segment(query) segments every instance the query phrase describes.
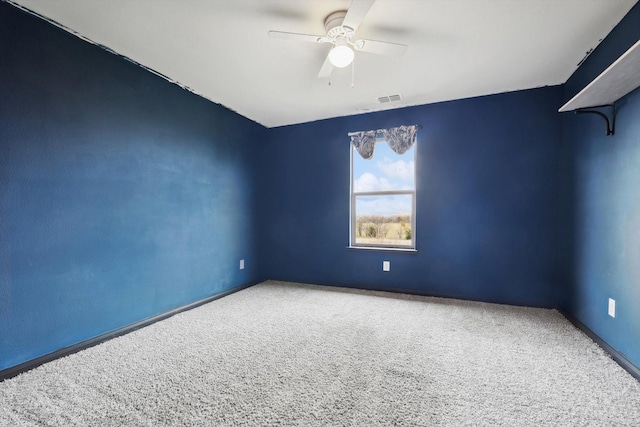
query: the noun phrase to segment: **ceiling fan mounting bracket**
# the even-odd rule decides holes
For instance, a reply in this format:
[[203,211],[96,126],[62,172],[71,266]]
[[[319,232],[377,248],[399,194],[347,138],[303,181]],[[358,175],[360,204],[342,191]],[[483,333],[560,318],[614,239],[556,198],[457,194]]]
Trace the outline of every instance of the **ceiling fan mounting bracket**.
[[342,24],[347,13],[347,11],[336,11],[327,16],[325,20],[325,28],[328,39],[335,43],[341,41],[345,44],[351,42],[355,35],[355,31],[351,28],[343,25]]
[[328,33],[333,29],[337,27],[341,27],[347,12],[346,10],[340,10],[342,11],[337,11],[330,14],[326,17],[324,23],[325,27],[325,31]]

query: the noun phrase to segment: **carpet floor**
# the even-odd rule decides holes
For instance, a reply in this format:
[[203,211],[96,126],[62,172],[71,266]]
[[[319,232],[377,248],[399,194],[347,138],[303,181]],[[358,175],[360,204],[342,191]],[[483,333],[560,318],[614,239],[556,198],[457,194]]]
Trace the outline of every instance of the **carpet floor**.
[[52,362],[0,383],[0,426],[260,426],[269,425],[302,426],[640,426],[640,383],[615,363],[599,347],[555,310],[539,309],[268,281],[83,351]]

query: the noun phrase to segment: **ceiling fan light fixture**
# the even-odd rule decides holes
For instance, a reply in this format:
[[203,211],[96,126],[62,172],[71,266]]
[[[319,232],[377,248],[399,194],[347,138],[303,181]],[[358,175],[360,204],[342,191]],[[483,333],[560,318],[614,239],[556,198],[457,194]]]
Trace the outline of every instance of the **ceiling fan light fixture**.
[[338,68],[343,68],[349,65],[353,61],[354,57],[354,51],[350,47],[345,44],[336,44],[330,51],[328,55],[330,63],[334,66]]

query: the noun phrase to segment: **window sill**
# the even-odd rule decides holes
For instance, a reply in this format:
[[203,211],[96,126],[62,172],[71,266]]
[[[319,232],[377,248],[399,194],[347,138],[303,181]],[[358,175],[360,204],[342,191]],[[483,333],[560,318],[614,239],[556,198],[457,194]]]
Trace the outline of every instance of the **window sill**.
[[347,246],[347,249],[352,250],[376,251],[396,252],[411,253],[417,253],[417,250],[412,248],[405,248],[385,247],[363,246]]

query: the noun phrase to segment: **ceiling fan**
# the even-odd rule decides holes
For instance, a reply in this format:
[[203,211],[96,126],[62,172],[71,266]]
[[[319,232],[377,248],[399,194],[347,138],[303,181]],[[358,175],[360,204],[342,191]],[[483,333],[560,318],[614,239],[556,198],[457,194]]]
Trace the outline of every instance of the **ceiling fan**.
[[277,31],[269,31],[268,35],[272,38],[286,39],[332,45],[318,75],[318,78],[329,77],[335,67],[343,68],[352,63],[356,51],[388,56],[399,56],[403,54],[408,45],[386,42],[355,38],[355,32],[375,2],[375,0],[353,0],[348,10],[334,12],[327,16],[324,23],[326,32],[323,36]]

